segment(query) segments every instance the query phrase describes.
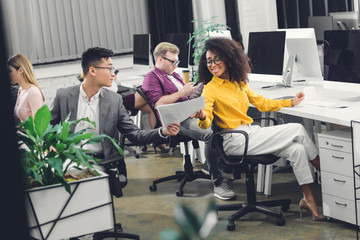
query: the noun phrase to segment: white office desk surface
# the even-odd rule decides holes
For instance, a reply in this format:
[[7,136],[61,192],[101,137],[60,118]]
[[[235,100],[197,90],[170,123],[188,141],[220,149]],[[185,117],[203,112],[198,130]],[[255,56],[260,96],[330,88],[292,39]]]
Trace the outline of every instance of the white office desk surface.
[[301,104],[291,108],[281,108],[278,112],[291,115],[329,123],[337,124],[350,127],[351,123],[351,120],[360,118],[360,84],[356,84],[346,83],[348,84],[325,81],[321,83],[312,84],[308,83],[293,83],[292,88],[285,88],[281,86],[277,86],[275,87],[262,89],[261,86],[271,85],[269,82],[257,80],[249,80],[249,85],[254,92],[262,95],[267,98],[279,98],[285,96],[295,96],[296,93],[304,90],[304,87],[311,86],[315,87],[315,100],[318,100],[335,103],[328,107],[311,105],[311,99],[305,99]]

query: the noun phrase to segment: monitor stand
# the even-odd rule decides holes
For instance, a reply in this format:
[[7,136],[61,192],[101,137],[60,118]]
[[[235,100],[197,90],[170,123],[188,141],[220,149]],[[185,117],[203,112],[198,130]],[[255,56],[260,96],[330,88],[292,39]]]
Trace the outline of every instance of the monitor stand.
[[270,88],[279,86],[287,88],[292,86],[292,79],[293,67],[296,60],[296,54],[289,54],[289,55],[285,71],[282,76],[282,83],[276,83],[272,85],[264,86],[261,88]]

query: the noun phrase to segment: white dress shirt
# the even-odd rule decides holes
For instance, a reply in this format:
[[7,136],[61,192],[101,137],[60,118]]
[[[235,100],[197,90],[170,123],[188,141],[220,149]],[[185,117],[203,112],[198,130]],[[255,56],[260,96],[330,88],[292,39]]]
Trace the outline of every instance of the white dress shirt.
[[[99,135],[99,98],[101,91],[101,89],[90,99],[89,100],[83,89],[82,84],[80,86],[80,91],[78,105],[77,115],[77,119],[85,118],[88,117],[90,121],[92,121],[96,123],[96,128],[94,129],[89,129],[85,131],[95,133],[95,135]],[[102,153],[102,148],[101,143],[96,143],[98,144],[89,144],[84,146],[84,148],[90,150],[96,154],[98,154]],[[89,123],[84,121],[80,121],[76,126],[75,128],[75,132],[79,131],[85,128],[94,128],[92,124]]]
[[168,76],[170,79],[178,89],[180,91],[183,87],[183,85],[176,79],[174,79],[176,78],[172,76],[174,75],[168,75]]

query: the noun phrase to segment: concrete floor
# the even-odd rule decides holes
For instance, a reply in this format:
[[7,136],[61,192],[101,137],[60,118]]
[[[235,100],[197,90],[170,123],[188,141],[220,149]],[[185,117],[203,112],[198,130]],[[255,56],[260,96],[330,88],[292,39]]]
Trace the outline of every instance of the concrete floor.
[[[149,187],[155,179],[173,174],[175,170],[182,170],[182,158],[178,148],[172,157],[163,152],[155,154],[152,148],[148,148],[148,152],[142,153],[141,148],[136,148],[141,154],[140,159],[130,156],[126,158],[129,182],[124,191],[124,196],[120,198],[114,198],[116,220],[122,224],[124,231],[138,234],[142,240],[160,239],[159,233],[165,229],[170,228],[178,229],[173,217],[174,207],[181,203],[185,204],[192,209],[198,217],[202,217],[210,199],[214,199],[217,203],[225,204],[230,203],[213,198],[213,188],[210,180],[199,179],[187,184],[184,189],[184,197],[178,197],[174,194],[180,184],[174,180],[158,184],[156,192],[150,192]],[[267,199],[290,198],[292,203],[288,212],[284,213],[286,224],[280,227],[275,225],[275,218],[265,216],[261,214],[250,214],[237,221],[235,231],[222,230],[214,239],[309,239],[330,239],[335,240],[356,239],[356,228],[352,225],[333,219],[329,222],[317,222],[312,220],[310,215],[305,212],[305,217],[299,219],[298,203],[302,196],[298,185],[292,172],[273,174],[272,196],[268,197],[258,194],[258,200]],[[237,199],[231,203],[243,202],[245,198],[244,177],[232,183],[233,190],[237,193]],[[319,184],[314,184],[313,190],[321,211],[321,189]],[[231,212],[219,212],[219,218],[225,220]],[[197,168],[201,169],[201,164],[196,160]]]

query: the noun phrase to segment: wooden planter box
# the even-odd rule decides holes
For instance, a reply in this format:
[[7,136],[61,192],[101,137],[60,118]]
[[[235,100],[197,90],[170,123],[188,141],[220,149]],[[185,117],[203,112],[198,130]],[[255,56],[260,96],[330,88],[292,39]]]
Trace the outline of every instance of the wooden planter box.
[[108,175],[99,171],[100,176],[93,177],[79,180],[71,183],[72,194],[71,195],[66,191],[62,185],[57,185],[42,187],[26,190],[25,201],[28,215],[29,233],[31,237],[38,239],[61,239],[79,236],[102,231],[109,230],[114,228],[115,220],[112,198],[110,192]]

